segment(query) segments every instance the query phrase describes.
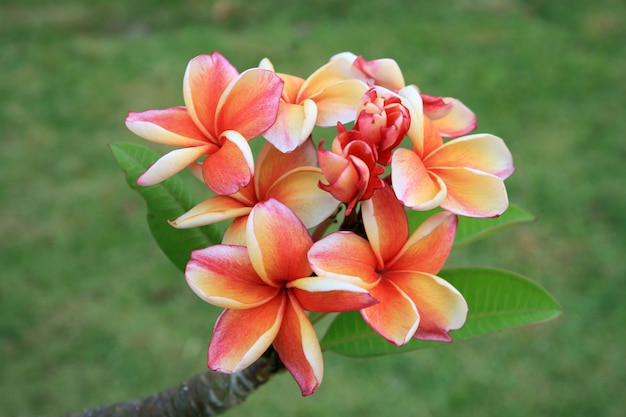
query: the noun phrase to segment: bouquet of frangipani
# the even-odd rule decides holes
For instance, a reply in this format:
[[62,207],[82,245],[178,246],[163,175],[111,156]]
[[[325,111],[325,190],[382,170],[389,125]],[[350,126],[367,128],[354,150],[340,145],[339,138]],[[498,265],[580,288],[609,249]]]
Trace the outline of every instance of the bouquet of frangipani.
[[[399,65],[392,59],[368,60],[350,53],[337,54],[306,78],[278,72],[267,58],[256,67],[240,72],[218,52],[191,59],[183,78],[184,106],[129,113],[125,125],[142,139],[178,147],[161,157],[143,146],[117,143],[111,147],[130,184],[147,201],[149,225],[157,242],[173,262],[184,271],[188,285],[202,300],[224,309],[215,324],[208,350],[208,367],[223,374],[243,371],[272,347],[306,396],[314,392],[323,379],[323,349],[354,356],[376,355],[420,348],[549,319],[561,313],[558,303],[537,284],[514,273],[486,268],[442,269],[452,249],[501,227],[530,219],[529,213],[509,204],[504,181],[514,170],[512,157],[503,140],[491,134],[473,133],[477,125],[474,113],[457,99],[423,94],[416,85],[406,84]],[[206,197],[197,204],[178,172],[188,170],[206,185]],[[313,326],[326,316],[331,321],[323,335]],[[223,234],[214,225],[228,222]]]

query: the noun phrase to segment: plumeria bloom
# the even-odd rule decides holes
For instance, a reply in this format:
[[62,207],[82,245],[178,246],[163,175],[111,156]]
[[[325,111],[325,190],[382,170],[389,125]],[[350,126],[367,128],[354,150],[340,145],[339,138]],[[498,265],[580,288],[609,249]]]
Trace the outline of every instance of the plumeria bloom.
[[471,217],[495,217],[501,215],[508,207],[508,199],[504,181],[514,170],[511,154],[501,138],[488,134],[477,134],[460,137],[443,143],[440,132],[428,118],[424,118],[424,131],[421,142],[413,140],[413,150],[399,148],[393,153],[391,174],[393,186],[397,196],[406,206],[418,210],[428,210],[438,206],[454,213]]
[[[330,127],[335,126],[338,122],[345,123],[353,121],[362,96],[368,88],[362,73],[356,69],[348,59],[335,59],[321,67],[306,79],[283,73],[277,74],[285,81],[276,121],[273,125],[264,135],[266,139],[283,152],[290,152],[302,143],[310,136],[314,126]],[[267,58],[261,61],[260,67],[275,71],[272,64]]]
[[377,155],[375,146],[367,136],[356,130],[347,130],[339,123],[338,128],[339,133],[333,141],[331,151],[323,149],[323,141],[321,141],[318,150],[320,166],[328,184],[320,182],[319,187],[329,193],[338,200],[346,203],[346,215],[350,214],[357,203],[362,200],[369,199],[373,193],[375,189],[383,186],[383,180],[378,177],[385,171],[381,166],[377,165]]
[[279,151],[269,143],[265,144],[259,154],[257,161],[257,167],[253,180],[238,192],[228,196],[220,195],[209,198],[170,223],[176,228],[190,228],[214,223],[229,219],[234,219],[224,235],[223,243],[245,244],[245,226],[250,212],[256,204],[273,198],[286,205],[299,217],[307,228],[316,226],[333,213],[339,203],[333,196],[317,187],[318,182],[323,179],[322,171],[317,166],[317,157],[315,147],[310,139],[287,155]]
[[175,174],[204,156],[203,169],[204,180],[211,189],[218,194],[231,194],[237,192],[239,187],[247,185],[252,177],[254,168],[252,153],[247,141],[261,134],[275,122],[284,81],[271,71],[255,68],[239,73],[229,61],[218,52],[208,55],[200,55],[189,62],[184,77],[183,88],[185,107],[173,107],[160,110],[150,110],[138,113],[130,112],[126,120],[127,127],[137,135],[155,142],[182,147],[163,156],[136,181],[141,185],[153,185]]
[[216,322],[208,353],[208,366],[215,371],[230,373],[238,372],[251,364],[273,345],[281,360],[301,388],[303,395],[313,394],[323,378],[323,365],[321,349],[314,329],[304,311],[339,312],[363,308],[377,303],[361,286],[331,277],[311,277],[312,271],[307,260],[307,254],[313,243],[307,229],[293,212],[276,200],[270,199],[256,205],[252,210],[246,228],[246,246],[228,245],[216,245],[193,252],[186,269],[186,278],[192,290],[205,301],[225,309]]
[[361,203],[363,221],[367,239],[352,232],[336,232],[315,243],[308,254],[310,264],[317,275],[322,278],[334,278],[364,286],[379,303],[360,310],[362,317],[377,332],[391,342],[399,346],[408,343],[413,337],[424,340],[441,341],[451,341],[448,331],[461,328],[466,319],[468,307],[462,295],[449,283],[436,275],[444,265],[453,244],[457,222],[456,216],[448,212],[441,212],[429,218],[409,236],[408,221],[403,207],[388,186],[375,191],[372,198]]

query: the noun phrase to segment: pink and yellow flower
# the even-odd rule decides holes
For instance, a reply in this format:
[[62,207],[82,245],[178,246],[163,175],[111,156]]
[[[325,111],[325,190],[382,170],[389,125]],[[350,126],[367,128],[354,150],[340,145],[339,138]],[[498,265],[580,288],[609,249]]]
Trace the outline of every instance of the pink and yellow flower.
[[473,217],[495,217],[501,215],[508,207],[508,199],[504,181],[514,170],[511,154],[501,138],[488,134],[475,134],[453,139],[443,144],[440,132],[428,118],[423,118],[424,131],[420,137],[411,137],[414,149],[398,148],[393,154],[391,167],[392,183],[397,196],[406,206],[418,210],[428,210],[438,206],[453,213]]
[[184,77],[183,87],[185,107],[173,107],[160,110],[150,110],[138,113],[130,112],[126,120],[127,127],[137,135],[155,142],[182,147],[163,156],[138,179],[139,185],[152,185],[166,179],[205,156],[203,167],[204,180],[211,189],[218,194],[231,194],[249,183],[254,171],[253,156],[247,141],[261,134],[275,122],[284,82],[273,72],[256,68],[239,73],[231,63],[218,52],[208,55],[200,55],[189,62]]
[[[353,121],[362,96],[368,88],[362,73],[352,66],[351,60],[345,59],[335,59],[321,67],[306,79],[288,74],[278,73],[285,83],[281,98],[276,121],[264,135],[267,140],[283,152],[290,152],[306,140],[311,134],[315,125],[324,127],[335,126],[338,122],[345,123]],[[264,59],[259,67],[274,71],[274,67],[268,59]]]
[[333,196],[317,187],[318,182],[324,178],[321,169],[317,167],[317,156],[313,143],[309,139],[290,154],[282,153],[267,142],[260,151],[257,161],[257,168],[253,180],[238,192],[231,195],[221,195],[210,197],[170,223],[176,228],[189,228],[211,224],[230,219],[234,219],[225,232],[223,243],[238,244],[245,244],[245,229],[248,215],[256,204],[274,198],[290,208],[301,220],[307,228],[315,227],[333,213],[339,203]]
[[443,266],[452,248],[457,222],[456,216],[447,212],[441,212],[429,218],[409,236],[408,222],[404,208],[388,186],[375,191],[371,199],[361,202],[362,216],[367,239],[352,232],[336,232],[315,243],[308,254],[310,265],[320,278],[333,278],[364,286],[379,303],[360,310],[363,318],[374,330],[391,342],[399,346],[407,343],[413,338],[437,341],[451,341],[448,331],[461,328],[465,321],[468,308],[463,296],[449,283],[436,275]]
[[323,378],[323,365],[321,349],[314,329],[304,310],[335,313],[371,306],[376,302],[362,286],[330,277],[311,277],[312,271],[306,256],[313,243],[307,229],[293,212],[276,200],[271,199],[256,205],[252,210],[246,228],[246,246],[228,245],[216,245],[193,252],[186,269],[186,278],[193,291],[205,301],[225,309],[216,322],[208,353],[208,367],[219,372],[233,373],[244,369],[257,359],[272,345],[300,387],[303,395],[313,394]]

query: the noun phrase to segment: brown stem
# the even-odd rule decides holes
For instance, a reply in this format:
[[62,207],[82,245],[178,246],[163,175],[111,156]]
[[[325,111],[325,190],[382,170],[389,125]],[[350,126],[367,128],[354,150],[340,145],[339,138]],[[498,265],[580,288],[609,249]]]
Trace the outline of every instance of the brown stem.
[[344,231],[351,231],[367,239],[360,211],[360,207],[358,206],[353,209],[351,213],[345,217],[339,229],[339,230]]
[[184,382],[177,386],[140,400],[133,400],[106,406],[102,406],[74,413],[66,414],[62,417],[185,417],[201,417],[218,415],[237,405],[241,404],[249,395],[266,382],[275,374],[282,369],[282,365],[275,351],[271,347],[266,353],[250,366],[244,370],[234,374],[225,374],[208,370]]

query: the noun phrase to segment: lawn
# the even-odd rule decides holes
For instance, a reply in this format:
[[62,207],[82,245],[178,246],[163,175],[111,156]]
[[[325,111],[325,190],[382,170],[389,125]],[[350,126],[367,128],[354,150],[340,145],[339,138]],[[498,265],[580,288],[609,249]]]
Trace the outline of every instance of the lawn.
[[536,280],[558,298],[565,313],[554,321],[427,350],[370,359],[352,359],[326,353],[324,381],[317,393],[304,399],[289,374],[278,375],[228,416],[537,416],[621,416],[625,407],[619,402],[626,384],[624,357],[626,309],[620,299],[626,276],[626,224],[625,161],[626,55],[626,6],[619,0],[557,2],[545,0],[393,1],[384,6],[375,1],[313,0],[308,2],[223,0],[205,2],[37,0],[5,0],[0,9],[0,417],[56,414],[144,396],[171,386],[205,369],[206,349],[217,310],[197,298],[150,238],[142,199],[128,188],[106,145],[118,141],[142,142],[123,126],[127,112],[182,104],[182,77],[189,58],[218,50],[240,69],[256,66],[263,57],[270,57],[277,70],[306,76],[337,52],[351,51],[369,58],[396,58],[407,80],[429,94],[458,97],[478,114],[479,130],[503,137],[514,155],[517,171],[507,182],[510,199],[538,217],[533,223],[517,226],[452,253],[449,266],[488,265],[517,271]]

